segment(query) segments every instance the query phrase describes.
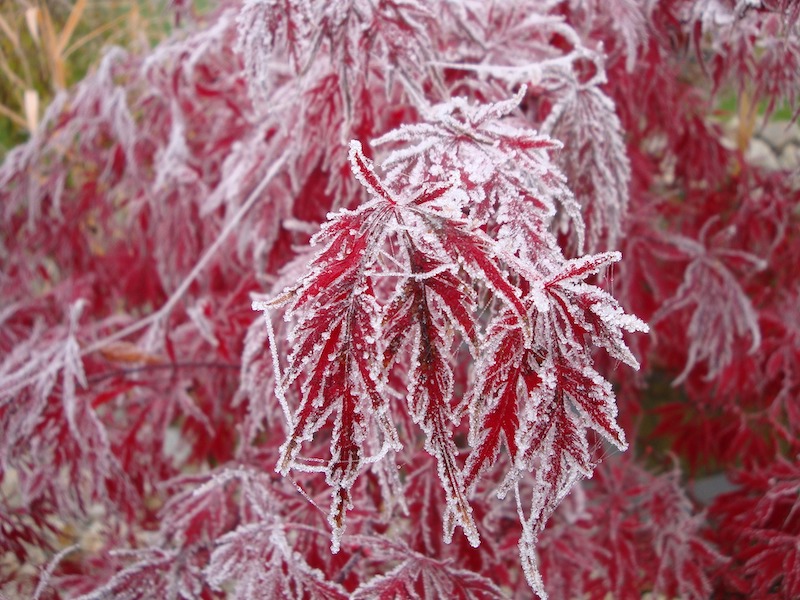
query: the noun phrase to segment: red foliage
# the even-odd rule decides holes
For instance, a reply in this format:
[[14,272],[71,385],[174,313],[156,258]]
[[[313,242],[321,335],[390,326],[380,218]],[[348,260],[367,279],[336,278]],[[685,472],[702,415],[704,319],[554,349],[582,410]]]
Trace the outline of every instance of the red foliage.
[[710,509],[710,515],[717,523],[717,538],[720,548],[733,558],[725,571],[725,586],[730,592],[742,594],[746,597],[767,597],[774,595],[797,597],[800,592],[800,490],[800,470],[797,461],[777,460],[768,466],[754,471],[737,471],[731,478],[741,488],[717,497]]
[[[0,596],[43,598],[513,598],[538,597],[639,598],[645,593],[682,598],[800,596],[797,460],[800,452],[800,285],[800,165],[788,164],[799,143],[771,163],[754,153],[754,134],[786,105],[797,116],[800,54],[800,7],[790,0],[532,1],[231,0],[142,57],[111,49],[85,81],[56,99],[33,138],[8,154],[0,170]],[[703,491],[707,481],[722,481],[727,494]],[[737,97],[737,119],[717,108]]]

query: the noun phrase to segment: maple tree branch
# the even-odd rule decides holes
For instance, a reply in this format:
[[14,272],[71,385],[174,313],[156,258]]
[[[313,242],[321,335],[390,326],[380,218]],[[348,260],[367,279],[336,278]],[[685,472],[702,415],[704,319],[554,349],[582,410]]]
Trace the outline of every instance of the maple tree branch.
[[208,265],[215,254],[260,197],[266,187],[280,171],[288,159],[288,154],[284,154],[275,161],[262,179],[235,214],[222,230],[214,242],[210,245],[191,271],[160,309],[144,318],[88,346],[81,351],[80,355],[84,356],[94,353],[111,343],[122,339],[167,316],[186,292],[197,277]]

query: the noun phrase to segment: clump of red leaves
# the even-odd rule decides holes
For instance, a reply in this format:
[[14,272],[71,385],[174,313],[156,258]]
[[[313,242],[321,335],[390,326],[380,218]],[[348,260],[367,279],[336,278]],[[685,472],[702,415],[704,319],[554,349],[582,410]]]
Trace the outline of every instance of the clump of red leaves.
[[[800,594],[797,461],[800,451],[800,285],[800,166],[758,166],[746,151],[753,132],[783,103],[796,110],[800,85],[800,7],[788,0],[559,1],[226,1],[206,22],[189,24],[145,57],[109,50],[98,69],[71,92],[59,95],[33,139],[9,154],[0,170],[3,225],[0,240],[0,589],[5,596],[45,598],[494,598],[543,596],[639,598],[646,592],[681,598],[793,596]],[[733,94],[740,100],[736,127],[715,115],[717,99]],[[730,490],[709,503],[702,487],[711,474]]]

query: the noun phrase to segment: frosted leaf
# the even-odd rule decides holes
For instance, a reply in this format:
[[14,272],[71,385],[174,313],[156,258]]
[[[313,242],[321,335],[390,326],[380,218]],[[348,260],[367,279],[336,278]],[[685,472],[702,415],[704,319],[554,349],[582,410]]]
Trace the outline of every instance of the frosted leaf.
[[20,391],[29,386],[33,386],[38,396],[46,396],[51,392],[56,381],[58,372],[63,364],[64,345],[48,343],[44,335],[43,322],[35,323],[28,339],[20,341],[0,364],[0,405],[4,405],[12,400]]
[[625,67],[628,72],[633,72],[636,64],[639,51],[648,39],[648,20],[649,14],[653,9],[652,5],[634,0],[612,0],[608,1],[588,0],[571,0],[570,4],[576,15],[576,28],[588,38],[592,32],[601,31],[609,31],[615,34],[612,39],[621,46],[613,55],[624,54],[625,62]]
[[216,590],[232,589],[236,597],[245,600],[285,597],[302,597],[311,600],[343,600],[348,597],[343,587],[337,583],[326,580],[323,573],[309,566],[297,552],[292,551],[285,534],[279,526],[257,523],[243,525],[218,539],[205,572],[209,585]]
[[537,204],[537,214],[547,228],[548,215],[555,214],[554,202],[567,202],[571,195],[563,185],[563,177],[551,163],[548,153],[560,148],[559,143],[528,129],[518,128],[506,123],[506,119],[518,106],[527,91],[523,85],[516,97],[492,104],[474,105],[461,98],[432,107],[427,117],[428,123],[404,126],[375,140],[374,145],[390,144],[403,146],[390,152],[382,166],[390,172],[389,184],[418,184],[415,178],[407,179],[406,174],[420,172],[437,173],[440,180],[453,182],[467,191],[459,206],[481,221],[485,220],[495,204],[499,213],[503,213],[504,205],[509,199],[524,198],[526,202]]
[[[390,357],[397,352],[404,339],[411,339],[411,370],[408,376],[409,388],[407,399],[410,416],[426,435],[425,450],[436,458],[438,470],[448,505],[447,510],[463,528],[471,544],[476,547],[479,542],[478,532],[472,517],[472,511],[465,493],[463,476],[456,460],[457,450],[451,438],[450,423],[454,420],[451,411],[453,388],[453,375],[450,363],[450,340],[447,334],[439,329],[440,316],[432,312],[429,303],[429,296],[437,292],[429,292],[427,284],[423,281],[410,280],[404,292],[403,302],[393,302],[387,315],[388,324],[386,331],[392,336],[388,350]],[[414,257],[411,263],[418,269],[424,269],[423,257]],[[445,529],[445,540],[452,538],[452,531]],[[445,293],[440,286],[439,293]]]
[[[78,596],[79,600],[101,600],[111,597],[122,600],[137,600],[149,594],[171,595],[181,600],[190,600],[193,592],[198,592],[198,589],[182,579],[180,569],[176,568],[181,557],[179,551],[148,550],[137,553],[139,560],[132,565],[121,570],[105,584],[96,588],[88,594]],[[189,570],[188,564],[185,568]]]
[[326,478],[333,495],[328,518],[333,533],[332,549],[337,552],[345,525],[345,514],[352,506],[350,491],[363,466],[365,458],[362,447],[370,430],[369,423],[374,419],[389,446],[399,449],[397,434],[389,416],[385,398],[379,390],[380,378],[371,362],[380,337],[380,308],[374,296],[374,287],[368,274],[379,259],[391,214],[384,209],[395,202],[375,175],[373,165],[364,156],[358,143],[351,144],[351,167],[355,176],[370,192],[374,199],[354,211],[343,210],[331,216],[331,220],[315,236],[313,241],[324,246],[313,261],[310,270],[301,281],[286,314],[295,322],[290,333],[294,348],[288,359],[289,364],[278,392],[279,399],[299,379],[301,402],[292,415],[290,435],[280,450],[281,455],[276,470],[285,475],[292,469],[304,470],[297,460],[303,443],[309,442],[332,415],[334,420]]
[[708,232],[718,219],[712,218],[702,229],[699,242],[676,235],[668,240],[692,259],[684,273],[683,280],[673,296],[664,302],[654,316],[653,323],[657,324],[675,313],[679,314],[692,309],[687,332],[689,343],[686,366],[673,384],[679,385],[686,379],[698,364],[705,363],[707,367],[706,379],[711,380],[718,376],[734,357],[734,350],[742,339],[749,338],[749,353],[754,353],[761,344],[761,333],[756,312],[749,298],[736,277],[727,265],[739,263],[751,271],[761,270],[764,262],[749,253],[719,247],[720,237],[733,233],[725,230],[712,236]]
[[450,10],[459,35],[470,42],[463,45],[468,48],[476,42],[481,49],[478,63],[475,55],[468,53],[462,54],[449,47],[446,56],[451,60],[441,63],[449,68],[462,69],[476,73],[480,78],[501,80],[509,87],[526,84],[536,85],[556,73],[569,70],[573,57],[562,49],[554,46],[550,41],[556,36],[565,39],[574,46],[580,46],[580,39],[572,27],[559,13],[558,2],[525,0],[521,2],[493,4],[489,7],[478,2],[448,2],[444,5]]
[[393,542],[384,537],[362,535],[357,538],[358,543],[369,551],[369,560],[379,569],[387,564],[396,565],[387,572],[372,577],[361,584],[351,596],[356,600],[366,600],[378,597],[398,597],[418,599],[427,598],[457,598],[467,600],[498,600],[506,597],[503,591],[488,578],[468,570],[460,568],[454,561],[431,560],[429,556],[413,550],[403,543]]
[[529,296],[527,309],[534,317],[534,347],[528,347],[519,331],[511,326],[509,310],[494,323],[487,336],[491,342],[484,346],[485,355],[478,361],[473,394],[468,397],[470,408],[470,443],[473,447],[465,469],[470,488],[493,466],[503,441],[514,466],[497,492],[502,496],[515,486],[526,470],[536,472],[530,516],[524,516],[520,507],[524,535],[519,545],[528,583],[541,594],[542,581],[536,566],[535,539],[559,503],[579,478],[591,476],[594,466],[586,436],[591,428],[622,450],[626,447],[625,435],[615,421],[617,411],[612,387],[592,367],[593,360],[583,338],[583,334],[593,334],[593,340],[616,357],[637,366],[621,337],[621,328],[637,331],[648,329],[642,321],[624,314],[612,296],[582,281],[619,257],[619,253],[605,253],[550,265],[554,271],[543,282],[542,296]]
[[638,363],[627,347],[622,336],[622,331],[637,332],[646,332],[650,329],[644,322],[632,315],[627,315],[612,296],[598,287],[586,284],[582,280],[608,265],[619,260],[622,256],[617,252],[609,252],[584,257],[566,262],[557,273],[551,276],[545,283],[545,290],[550,294],[554,309],[560,313],[559,317],[552,321],[552,325],[560,330],[562,340],[577,346],[581,346],[581,340],[575,338],[575,332],[591,334],[593,343],[603,348],[613,357],[624,362],[634,368],[638,368]]
[[295,72],[299,72],[306,66],[313,41],[312,17],[312,2],[308,0],[246,0],[237,17],[237,40],[234,48],[243,58],[250,94],[253,99],[259,102],[268,102],[276,64],[286,55],[290,58]]
[[[683,371],[675,380],[675,385],[680,385],[698,364],[704,362],[708,365],[707,379],[714,379],[731,360],[737,338],[750,337],[750,353],[757,349],[761,341],[761,336],[756,315],[749,298],[745,295],[735,277],[720,264],[699,260],[694,262],[687,268],[683,282],[672,298],[665,302],[654,317],[654,324],[687,307],[694,307],[687,332],[690,342],[686,364]],[[710,304],[707,299],[714,299]]]
[[547,600],[549,596],[546,591],[542,577],[538,567],[538,560],[536,548],[537,539],[528,528],[523,527],[523,533],[518,544],[521,564],[525,578],[531,588],[538,596],[542,600]]
[[[365,600],[378,597],[430,598],[435,597],[455,597],[467,600],[485,600],[506,598],[505,594],[489,579],[471,571],[440,566],[420,559],[408,559],[384,575],[375,576],[356,590],[352,597],[355,600]],[[422,595],[416,591],[420,588],[424,590]]]
[[[542,126],[542,132],[562,141],[565,145],[558,162],[563,168],[570,188],[579,204],[587,232],[588,251],[595,251],[615,248],[622,233],[627,210],[628,192],[631,170],[621,124],[613,102],[596,84],[581,84],[567,82],[559,92],[558,100]],[[577,248],[581,247],[582,233],[576,230]]]

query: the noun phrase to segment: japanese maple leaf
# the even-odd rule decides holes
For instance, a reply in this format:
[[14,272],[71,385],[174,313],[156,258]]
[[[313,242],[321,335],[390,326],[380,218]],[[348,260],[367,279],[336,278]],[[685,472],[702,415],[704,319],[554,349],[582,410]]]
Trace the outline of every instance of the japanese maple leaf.
[[397,566],[385,574],[376,576],[362,584],[353,594],[353,599],[364,600],[375,598],[392,599],[454,598],[460,600],[493,600],[507,597],[491,580],[479,574],[457,567],[450,561],[439,561],[414,551],[403,544],[390,542],[380,538],[361,536],[356,541],[369,552],[370,559],[382,563],[401,561]]
[[338,549],[338,541],[344,529],[344,512],[352,506],[349,491],[362,465],[364,458],[361,444],[367,435],[367,413],[377,421],[389,444],[399,449],[396,433],[387,413],[389,407],[376,386],[380,376],[377,363],[369,358],[377,353],[379,309],[368,270],[376,261],[395,202],[381,185],[358,145],[351,146],[350,159],[354,172],[373,197],[356,211],[341,211],[314,239],[314,243],[327,242],[313,262],[310,271],[295,290],[279,298],[279,302],[294,296],[287,315],[297,320],[290,334],[294,349],[289,357],[289,365],[278,393],[281,397],[306,368],[308,373],[301,386],[301,403],[291,418],[289,437],[282,447],[278,471],[285,475],[293,468],[304,469],[297,459],[302,443],[311,439],[334,412],[335,421],[326,478],[334,490],[329,520],[334,531],[333,547]]

